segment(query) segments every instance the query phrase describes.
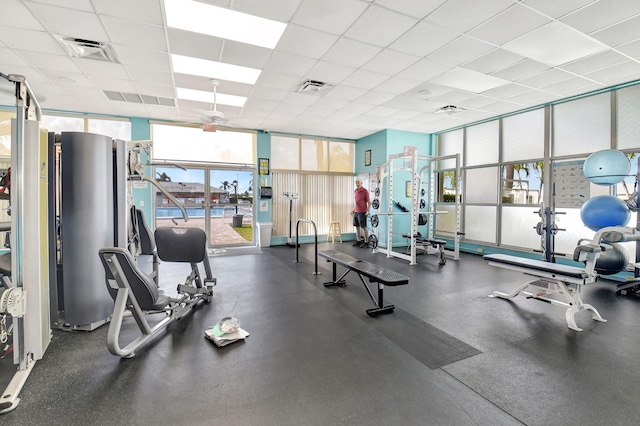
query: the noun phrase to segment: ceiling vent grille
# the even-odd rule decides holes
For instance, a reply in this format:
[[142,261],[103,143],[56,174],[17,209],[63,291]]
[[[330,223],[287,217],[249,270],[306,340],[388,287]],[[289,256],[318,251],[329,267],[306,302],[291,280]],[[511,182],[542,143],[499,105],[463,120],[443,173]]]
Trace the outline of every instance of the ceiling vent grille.
[[443,113],[448,115],[452,115],[461,112],[466,111],[466,109],[462,108],[452,105],[448,105],[434,111],[434,113]]
[[159,97],[150,95],[139,94],[135,93],[125,93],[121,92],[104,90],[105,96],[110,100],[149,105],[165,106],[170,107],[175,107],[175,100],[172,98]]
[[333,87],[324,82],[313,80],[305,80],[297,87],[296,92],[303,93],[317,93],[326,90]]
[[59,41],[67,51],[71,57],[91,59],[99,60],[108,62],[119,63],[116,53],[111,45],[95,41],[77,38],[61,36],[56,36]]

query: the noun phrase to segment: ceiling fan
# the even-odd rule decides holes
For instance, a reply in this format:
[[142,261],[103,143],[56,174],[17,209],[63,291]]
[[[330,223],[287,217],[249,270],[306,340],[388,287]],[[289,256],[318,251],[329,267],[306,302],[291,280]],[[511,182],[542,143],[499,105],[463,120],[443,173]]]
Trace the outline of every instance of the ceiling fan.
[[227,120],[224,112],[217,110],[217,88],[220,83],[219,80],[213,79],[209,79],[210,82],[213,88],[213,100],[212,109],[200,111],[201,119],[203,126],[203,130],[208,131],[215,131],[217,126],[226,124]]

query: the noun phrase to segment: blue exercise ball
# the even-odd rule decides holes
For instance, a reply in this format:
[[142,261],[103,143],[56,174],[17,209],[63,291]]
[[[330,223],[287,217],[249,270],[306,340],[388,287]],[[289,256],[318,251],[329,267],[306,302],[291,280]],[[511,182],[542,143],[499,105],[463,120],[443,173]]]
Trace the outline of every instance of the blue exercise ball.
[[611,248],[601,253],[596,261],[594,270],[601,275],[612,275],[625,270],[629,260],[627,252],[623,246],[617,243],[610,244]]
[[612,185],[619,183],[629,174],[630,168],[630,162],[626,155],[621,151],[610,149],[606,149],[591,154],[585,161],[583,165],[583,172],[586,178],[592,183],[605,186]]
[[604,227],[613,226],[626,226],[631,217],[631,213],[625,202],[613,196],[607,195],[602,195],[591,198],[584,203],[581,209],[581,218],[584,224],[592,230],[596,231]]

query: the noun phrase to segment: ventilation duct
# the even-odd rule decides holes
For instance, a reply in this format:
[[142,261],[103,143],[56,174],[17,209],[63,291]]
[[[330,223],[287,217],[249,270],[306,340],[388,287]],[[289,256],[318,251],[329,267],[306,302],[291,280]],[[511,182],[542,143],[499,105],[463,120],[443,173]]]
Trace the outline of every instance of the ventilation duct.
[[103,90],[103,92],[108,99],[114,101],[118,101],[141,104],[162,106],[175,107],[175,101],[174,99],[134,93],[126,93],[114,91]]
[[333,86],[331,86],[324,82],[313,80],[305,80],[297,87],[296,92],[303,93],[317,93],[325,90]]
[[61,36],[56,36],[59,41],[67,51],[71,57],[75,57],[82,58],[99,60],[108,62],[119,63],[115,51],[111,45],[95,41],[77,38]]

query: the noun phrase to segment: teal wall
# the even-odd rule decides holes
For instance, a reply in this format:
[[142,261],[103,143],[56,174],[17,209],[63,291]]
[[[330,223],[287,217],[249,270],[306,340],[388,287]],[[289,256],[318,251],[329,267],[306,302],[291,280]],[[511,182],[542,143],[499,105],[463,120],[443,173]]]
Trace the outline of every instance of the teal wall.
[[[258,181],[254,186],[255,190],[255,197],[257,201],[257,211],[256,222],[272,222],[272,200],[270,199],[262,200],[259,198],[261,186],[271,186],[271,174],[264,176],[259,176],[258,164],[256,164],[256,174]],[[257,131],[256,150],[257,158],[270,158],[270,134],[262,131]],[[266,202],[267,207],[267,211],[261,211],[261,204]]]

